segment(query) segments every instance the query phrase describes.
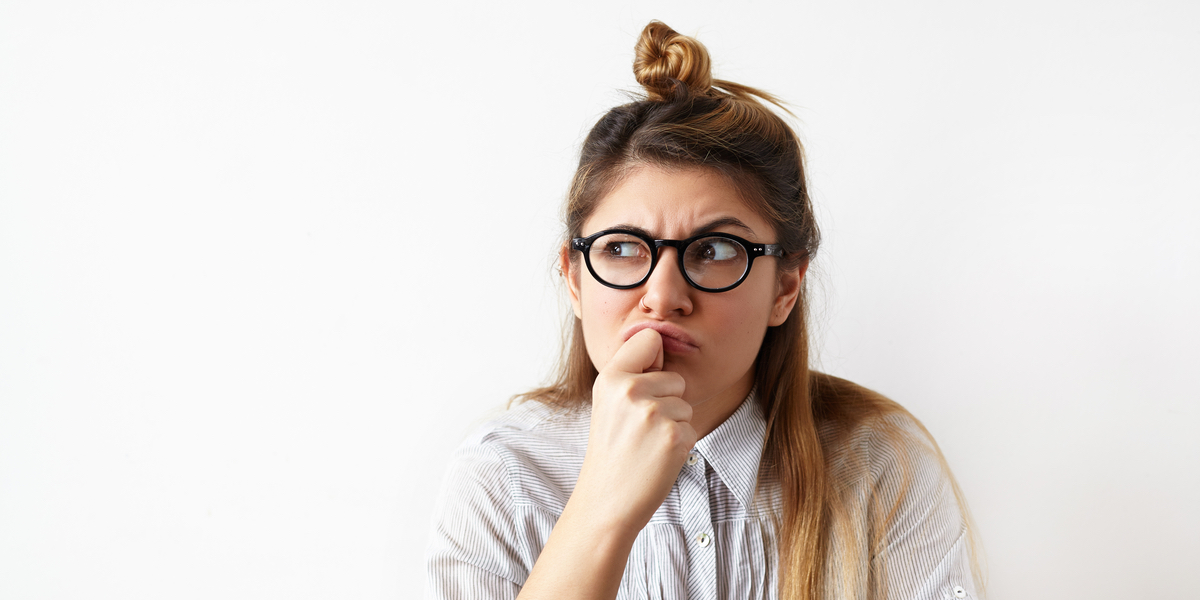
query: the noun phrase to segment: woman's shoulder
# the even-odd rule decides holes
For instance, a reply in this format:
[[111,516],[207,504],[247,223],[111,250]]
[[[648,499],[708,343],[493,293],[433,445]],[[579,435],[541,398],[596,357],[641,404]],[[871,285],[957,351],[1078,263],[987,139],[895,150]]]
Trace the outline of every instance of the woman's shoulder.
[[432,587],[449,591],[472,581],[516,594],[519,582],[524,581],[569,496],[581,465],[587,438],[590,411],[583,409],[562,409],[533,400],[503,410],[477,427],[452,454],[435,510],[428,556]]
[[586,447],[590,418],[590,404],[573,407],[562,407],[534,400],[530,400],[509,407],[486,421],[464,440],[462,447],[483,446],[498,451],[518,451],[533,446],[553,445],[559,447]]
[[945,470],[945,463],[933,437],[919,420],[900,404],[879,393],[844,379],[821,373],[813,373],[813,384],[818,430],[827,461],[834,473],[846,476],[869,473],[877,479],[887,471],[899,468],[906,471],[918,470],[931,473]]
[[[485,422],[463,441],[451,457],[446,483],[453,495],[474,495],[493,503],[536,506],[551,513],[560,512],[572,491],[585,455],[590,421],[590,405],[576,408],[563,408],[536,401],[527,401],[506,410]],[[473,491],[478,488],[490,490],[485,494],[478,494]]]
[[[971,555],[974,545],[962,495],[933,436],[917,418],[899,404],[878,393],[848,381],[819,373],[813,386],[821,396],[813,399],[821,409],[818,429],[834,489],[852,513],[877,515],[883,524],[873,562],[885,564],[888,589],[909,591],[904,597],[932,597],[936,590],[921,586],[940,585],[943,591],[963,587],[976,597]],[[910,577],[914,573],[934,573],[938,576],[921,580]]]

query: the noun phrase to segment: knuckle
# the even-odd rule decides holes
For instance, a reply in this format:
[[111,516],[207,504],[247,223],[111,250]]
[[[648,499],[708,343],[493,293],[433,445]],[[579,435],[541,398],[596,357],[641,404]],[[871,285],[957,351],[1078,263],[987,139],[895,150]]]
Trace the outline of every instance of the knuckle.
[[681,411],[684,417],[682,420],[687,421],[691,421],[694,412],[692,406],[686,402],[681,401]]
[[646,421],[650,421],[651,422],[658,419],[661,414],[661,407],[658,402],[650,401],[646,401],[641,404],[641,409],[642,415]]
[[641,386],[637,378],[630,377],[622,380],[619,384],[619,390],[624,396],[632,398],[636,396]]
[[678,373],[672,372],[665,372],[669,377],[667,382],[671,387],[672,389],[677,390],[681,393],[685,389],[686,381],[683,376]]
[[683,439],[682,434],[677,427],[672,426],[668,428],[665,438],[666,437],[669,447],[674,448],[679,447]]
[[593,393],[601,392],[611,387],[615,382],[613,376],[606,371],[601,371],[597,376],[593,384]]

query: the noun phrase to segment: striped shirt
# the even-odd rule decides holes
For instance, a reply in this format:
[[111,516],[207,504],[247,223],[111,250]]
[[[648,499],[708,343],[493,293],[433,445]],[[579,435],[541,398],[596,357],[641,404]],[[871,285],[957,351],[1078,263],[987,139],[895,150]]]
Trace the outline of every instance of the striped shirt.
[[[528,401],[490,422],[465,441],[455,453],[439,499],[427,555],[427,599],[436,600],[516,598],[571,495],[586,452],[590,420],[590,405],[568,410]],[[619,589],[617,600],[668,599],[776,599],[776,523],[782,502],[779,483],[766,468],[757,487],[766,426],[762,410],[752,395],[722,424],[697,442],[663,504],[636,538]],[[885,536],[887,567],[884,571],[886,598],[954,600],[978,598],[971,575],[965,527],[948,478],[931,452],[894,452],[871,445],[869,431],[856,436],[840,455],[830,457],[831,477],[850,478],[849,498],[869,498],[868,481],[884,487],[899,455],[909,458],[904,499]],[[871,477],[851,474],[850,464],[869,464]],[[917,427],[906,414],[900,426]],[[854,459],[865,453],[866,463]]]

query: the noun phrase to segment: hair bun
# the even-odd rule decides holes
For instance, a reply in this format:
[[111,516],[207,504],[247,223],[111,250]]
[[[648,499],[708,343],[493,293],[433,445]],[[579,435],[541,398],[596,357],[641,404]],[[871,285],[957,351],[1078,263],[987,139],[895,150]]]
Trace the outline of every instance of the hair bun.
[[707,49],[695,39],[678,33],[660,21],[651,21],[644,29],[635,47],[635,56],[633,68],[636,79],[646,90],[648,100],[657,101],[668,99],[674,95],[675,85],[671,80],[676,80],[686,85],[689,90],[699,93],[707,93],[713,85],[710,60]]

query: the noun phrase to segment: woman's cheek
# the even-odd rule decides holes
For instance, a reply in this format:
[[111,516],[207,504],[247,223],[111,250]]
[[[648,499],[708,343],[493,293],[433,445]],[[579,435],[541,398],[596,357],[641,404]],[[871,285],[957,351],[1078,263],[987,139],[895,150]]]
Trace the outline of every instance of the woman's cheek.
[[627,293],[614,296],[609,288],[600,287],[597,283],[595,289],[589,290],[596,301],[589,306],[585,302],[583,311],[584,315],[583,326],[586,346],[593,363],[598,371],[602,370],[624,343],[621,337],[622,328],[626,326],[630,308],[626,296],[633,296]]
[[591,360],[597,371],[602,371],[620,347],[619,332],[613,333],[603,322],[599,323],[585,318],[583,325],[585,346]]

